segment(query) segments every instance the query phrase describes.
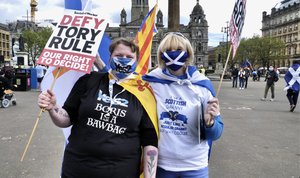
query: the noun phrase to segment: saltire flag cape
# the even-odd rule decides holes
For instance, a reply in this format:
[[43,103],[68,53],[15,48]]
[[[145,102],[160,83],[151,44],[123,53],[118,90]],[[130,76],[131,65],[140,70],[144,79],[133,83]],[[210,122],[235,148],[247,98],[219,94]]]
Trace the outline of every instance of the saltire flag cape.
[[[86,73],[82,72],[66,69],[68,68],[61,68],[59,75],[57,79],[53,88],[53,92],[56,94],[57,102],[58,105],[63,106],[64,103],[74,85],[79,78],[85,74]],[[110,38],[105,34],[104,34],[98,50],[98,53],[103,63],[107,65],[108,63],[110,54],[109,53],[109,46],[111,42]],[[66,0],[64,1],[65,5],[65,9],[77,10],[81,10],[85,9],[90,10],[92,5],[91,0]],[[41,83],[41,90],[44,91],[48,89],[50,89],[52,83],[58,71],[58,68],[50,66],[47,71]],[[63,131],[66,141],[69,135],[71,127],[67,128],[64,128]],[[107,68],[102,69],[107,71]]]
[[[150,73],[142,77],[145,81],[152,82],[156,82],[166,84],[170,84],[174,82],[186,82],[187,85],[189,85],[189,83],[203,87],[207,89],[211,92],[212,96],[216,96],[213,85],[209,79],[203,75],[201,75],[195,66],[188,66],[187,71],[188,77],[189,78],[185,80],[181,80],[173,77],[169,75],[166,71],[166,69],[161,69],[159,68],[155,69]],[[210,158],[210,155],[212,147],[212,140],[206,140],[208,141],[209,149],[208,158]],[[199,138],[200,140],[200,135]]]
[[233,49],[233,59],[235,55],[239,45],[242,31],[244,24],[245,17],[246,13],[246,0],[236,0],[234,7],[233,12],[231,16],[229,29],[231,42]]
[[241,66],[242,68],[249,67],[251,69],[252,69],[252,65],[248,59],[247,59],[245,60],[244,60]]
[[151,53],[152,41],[153,37],[157,31],[155,25],[155,19],[157,8],[157,4],[155,4],[155,5],[148,13],[143,20],[143,21],[138,31],[135,39],[137,44],[138,44],[140,52],[140,57],[135,72],[138,74],[143,75],[147,73],[148,73],[149,66],[151,65]]
[[285,80],[287,85],[286,84],[285,90],[290,89],[292,89],[294,91],[299,91],[300,89],[300,65],[298,64],[293,64],[288,70],[284,77]]

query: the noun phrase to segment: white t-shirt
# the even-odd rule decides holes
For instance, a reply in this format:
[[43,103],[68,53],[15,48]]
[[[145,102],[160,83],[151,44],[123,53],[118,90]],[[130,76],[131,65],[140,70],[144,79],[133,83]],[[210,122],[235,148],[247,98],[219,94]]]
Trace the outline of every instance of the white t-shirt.
[[208,153],[209,147],[207,141],[203,141],[199,144],[199,134],[200,130],[198,122],[199,112],[201,112],[201,103],[203,103],[205,108],[206,108],[208,100],[212,99],[213,97],[208,89],[195,85],[180,85],[175,82],[171,84],[151,83],[151,85],[154,91],[157,102],[157,111],[158,115],[160,136],[159,145],[158,166],[166,170],[173,171],[180,171],[197,170],[208,166]]

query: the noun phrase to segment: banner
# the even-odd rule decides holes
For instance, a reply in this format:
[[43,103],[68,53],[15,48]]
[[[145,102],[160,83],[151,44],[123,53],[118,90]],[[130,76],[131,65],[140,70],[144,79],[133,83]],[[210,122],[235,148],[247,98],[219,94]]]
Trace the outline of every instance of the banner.
[[155,24],[155,19],[156,15],[157,3],[149,12],[145,17],[140,27],[136,36],[136,41],[139,47],[140,52],[140,56],[138,62],[135,72],[141,75],[148,73],[148,71],[150,63],[151,54],[152,40],[154,35],[154,31],[156,31]]
[[73,70],[89,73],[92,67],[103,35],[107,24],[106,20],[93,13],[81,11],[73,11],[69,10],[71,11],[66,11],[62,19],[59,23],[49,39],[37,62],[39,64],[45,65],[47,66],[62,67]]
[[235,55],[240,42],[241,33],[244,25],[244,23],[246,12],[246,0],[237,0],[235,3],[233,11],[230,22],[230,26],[229,27],[231,43],[233,48],[233,59]]

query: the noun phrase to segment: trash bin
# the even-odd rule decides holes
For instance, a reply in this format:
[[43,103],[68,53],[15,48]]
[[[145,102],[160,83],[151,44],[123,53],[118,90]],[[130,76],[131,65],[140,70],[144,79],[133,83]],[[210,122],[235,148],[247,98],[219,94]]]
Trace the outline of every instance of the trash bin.
[[18,86],[15,89],[15,91],[27,91],[31,89],[31,84],[30,79],[31,75],[30,73],[30,69],[16,69],[14,81],[14,84]]
[[31,77],[30,78],[31,82],[30,80],[31,88],[32,89],[38,89],[37,73],[37,71],[35,68],[31,68],[30,71]]

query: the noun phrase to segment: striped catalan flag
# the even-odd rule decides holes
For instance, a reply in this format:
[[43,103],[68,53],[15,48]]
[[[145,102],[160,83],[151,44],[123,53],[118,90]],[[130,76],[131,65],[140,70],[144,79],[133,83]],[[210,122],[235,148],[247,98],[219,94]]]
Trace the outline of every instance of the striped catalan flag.
[[155,24],[155,19],[157,7],[157,3],[155,5],[144,18],[142,23],[139,29],[135,39],[139,47],[140,53],[139,61],[137,66],[135,72],[141,75],[148,73],[148,71],[150,63],[151,51],[152,43],[153,35],[154,37],[156,31]]

